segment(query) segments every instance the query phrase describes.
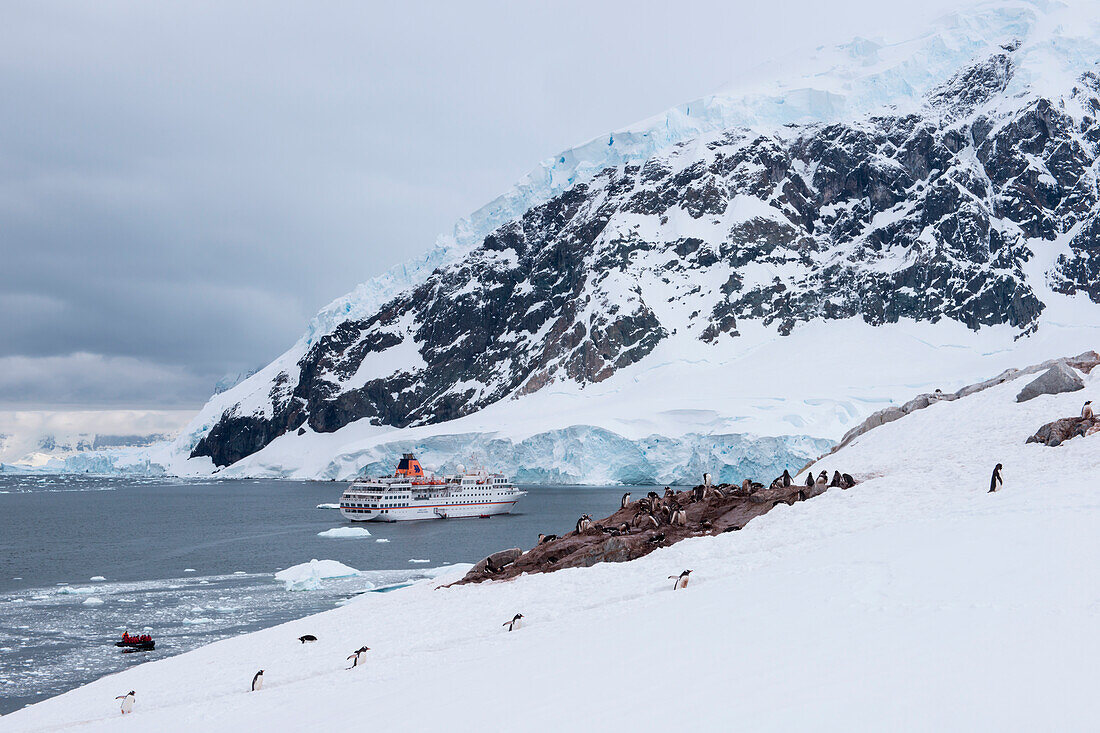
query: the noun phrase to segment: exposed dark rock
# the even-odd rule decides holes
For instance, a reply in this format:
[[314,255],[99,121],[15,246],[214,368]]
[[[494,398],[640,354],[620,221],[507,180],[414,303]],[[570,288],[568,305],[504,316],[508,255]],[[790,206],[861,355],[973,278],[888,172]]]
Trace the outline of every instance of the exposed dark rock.
[[1089,418],[1075,417],[1064,418],[1045,424],[1033,435],[1028,438],[1026,443],[1036,442],[1047,446],[1054,447],[1072,438],[1089,435],[1093,435],[1100,432],[1100,418],[1094,417]]
[[1083,381],[1077,373],[1063,362],[1055,364],[1047,371],[1026,385],[1018,394],[1016,398],[1016,402],[1024,402],[1041,395],[1050,395],[1081,390],[1085,388]]
[[494,577],[512,565],[522,554],[521,548],[512,548],[507,550],[498,551],[478,562],[470,572],[478,572],[488,577]]

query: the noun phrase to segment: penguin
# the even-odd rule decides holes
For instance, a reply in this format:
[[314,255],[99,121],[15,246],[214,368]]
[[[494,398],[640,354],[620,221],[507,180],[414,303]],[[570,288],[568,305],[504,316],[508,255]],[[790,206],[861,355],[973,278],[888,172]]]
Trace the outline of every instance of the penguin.
[[647,493],[647,497],[654,506],[657,506],[660,502],[660,497],[655,491],[651,491]]
[[125,715],[132,712],[133,706],[135,699],[135,692],[132,690],[125,695],[114,698],[122,701],[120,706],[121,714]]
[[644,526],[650,525],[654,528],[659,528],[659,522],[653,514],[648,513],[644,513],[639,515],[641,519],[641,524]]
[[258,691],[262,689],[263,685],[264,670],[261,669],[254,675],[251,686],[251,691]]
[[846,489],[852,487],[857,483],[854,479],[850,474],[844,473],[842,477],[844,483],[841,487]]
[[809,472],[806,479],[806,484],[805,484],[807,488],[812,488],[815,484],[813,473]]
[[670,522],[673,525],[686,526],[687,522],[687,516],[686,511],[678,507],[672,512]]
[[505,622],[502,626],[506,626],[508,631],[518,630],[521,626],[523,617],[523,614],[517,613],[509,622]]
[[706,490],[705,486],[701,485],[693,488],[691,501],[694,502],[703,501],[705,497]]
[[783,483],[783,487],[788,487],[792,485],[793,480],[788,470],[786,468],[782,475]]
[[664,492],[664,499],[670,499],[674,497],[675,493],[670,487],[666,486]]
[[1084,403],[1081,415],[1082,419],[1090,419],[1094,417],[1093,409],[1091,406],[1091,400],[1089,400]]
[[624,522],[619,525],[618,529],[620,534],[628,534],[630,530],[630,524]]
[[350,668],[353,668],[358,666],[365,661],[365,652],[370,650],[369,647],[363,646],[347,657],[348,660],[352,660],[352,664]]
[[630,491],[626,493],[624,493],[621,499],[621,503],[620,508],[623,509],[627,508],[630,502],[631,495]]
[[592,524],[590,514],[585,514],[577,521],[576,528],[576,532],[579,534],[586,532],[591,528]]
[[299,641],[303,644],[317,641],[317,637],[311,634],[307,634],[299,637]]
[[992,493],[998,490],[999,487],[1004,483],[1001,474],[1002,464],[998,463],[994,469],[991,477],[990,490],[986,493]]
[[829,487],[840,487],[841,485],[842,477],[838,471],[834,471],[834,473],[831,482],[829,483]]
[[686,588],[688,584],[689,576],[692,571],[690,570],[684,570],[679,576],[673,575],[668,577],[675,580],[674,586],[674,590]]
[[558,536],[554,534],[548,534],[550,535],[540,533],[538,536],[538,540],[537,544],[541,545],[542,544],[552,541],[558,538]]
[[703,473],[703,485],[709,487],[711,483],[712,478],[710,473]]
[[770,490],[781,488],[784,486],[783,481],[783,477],[781,476],[774,479],[769,486]]
[[823,483],[827,483],[829,479],[828,474],[826,470],[822,470],[818,477],[818,481]]

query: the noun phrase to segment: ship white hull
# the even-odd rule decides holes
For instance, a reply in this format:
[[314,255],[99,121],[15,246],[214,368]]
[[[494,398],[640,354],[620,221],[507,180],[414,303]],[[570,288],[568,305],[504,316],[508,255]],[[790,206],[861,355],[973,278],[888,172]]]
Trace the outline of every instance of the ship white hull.
[[345,507],[341,509],[342,516],[346,519],[357,522],[386,522],[451,518],[475,518],[510,513],[520,497],[516,497],[506,500],[467,504],[452,504],[427,503],[423,506],[415,506],[387,509],[384,514],[381,510],[374,510],[370,514],[354,513]]

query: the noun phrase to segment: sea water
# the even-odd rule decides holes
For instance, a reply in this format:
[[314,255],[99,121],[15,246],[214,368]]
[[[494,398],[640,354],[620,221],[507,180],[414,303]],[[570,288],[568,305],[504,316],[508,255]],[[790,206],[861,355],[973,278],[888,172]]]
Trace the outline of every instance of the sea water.
[[[264,480],[201,481],[26,475],[0,477],[0,690],[0,715],[138,663],[186,651],[207,643],[327,610],[364,592],[382,592],[430,575],[434,567],[478,560],[499,549],[534,546],[539,532],[562,534],[572,529],[580,513],[605,516],[617,509],[623,487],[529,487],[513,513],[489,518],[353,524],[370,530],[370,537],[332,538],[317,535],[332,528],[353,526],[335,510],[316,507],[338,502],[344,483]],[[272,577],[276,571],[314,559],[332,559],[362,571],[358,576],[325,580],[314,590],[290,591]],[[124,631],[153,634],[157,646],[153,652],[124,654],[114,644]],[[636,496],[649,489],[633,487]]]

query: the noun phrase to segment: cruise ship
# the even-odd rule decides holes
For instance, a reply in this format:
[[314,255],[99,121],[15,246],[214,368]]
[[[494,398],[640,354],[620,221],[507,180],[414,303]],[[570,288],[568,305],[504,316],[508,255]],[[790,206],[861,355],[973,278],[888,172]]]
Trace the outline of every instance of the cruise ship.
[[491,473],[482,470],[467,472],[460,466],[456,475],[439,478],[426,474],[415,456],[410,453],[402,457],[393,476],[388,477],[356,479],[344,492],[340,501],[341,516],[353,521],[397,521],[448,518],[481,517],[509,513],[520,498],[526,494],[501,474]]

